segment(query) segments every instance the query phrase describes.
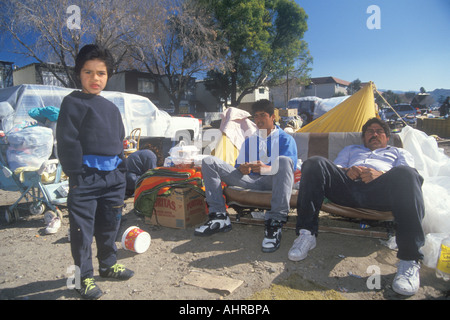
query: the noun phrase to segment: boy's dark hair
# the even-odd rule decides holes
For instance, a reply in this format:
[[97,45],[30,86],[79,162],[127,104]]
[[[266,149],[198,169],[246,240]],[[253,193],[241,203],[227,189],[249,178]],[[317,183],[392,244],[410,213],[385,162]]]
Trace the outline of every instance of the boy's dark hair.
[[366,131],[369,126],[375,123],[379,124],[383,129],[385,132],[387,138],[391,137],[390,136],[390,128],[388,124],[380,119],[379,119],[375,117],[370,119],[363,125],[362,130],[362,136],[364,137]]
[[270,116],[274,114],[274,106],[272,102],[266,99],[264,99],[254,102],[251,108],[252,110],[252,114],[253,116],[256,112],[261,111],[268,113]]
[[75,66],[74,70],[76,74],[79,78],[81,70],[86,62],[90,60],[98,59],[104,62],[107,68],[108,78],[112,77],[114,64],[114,59],[110,51],[107,49],[95,44],[88,44],[83,47],[79,52],[76,58],[75,62]]

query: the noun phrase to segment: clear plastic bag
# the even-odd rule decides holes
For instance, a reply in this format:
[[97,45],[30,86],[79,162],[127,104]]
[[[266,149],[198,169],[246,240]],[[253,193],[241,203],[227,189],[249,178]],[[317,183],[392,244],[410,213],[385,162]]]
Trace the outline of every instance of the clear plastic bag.
[[39,168],[44,161],[48,160],[52,153],[53,143],[53,131],[49,128],[38,126],[31,126],[15,131],[9,132],[7,135],[7,140],[9,145],[6,154],[7,159],[10,169],[13,171],[21,167],[26,167]]
[[423,263],[426,266],[435,270],[439,256],[441,241],[450,235],[449,233],[430,233],[426,235],[425,242],[424,246],[420,250],[424,256]]

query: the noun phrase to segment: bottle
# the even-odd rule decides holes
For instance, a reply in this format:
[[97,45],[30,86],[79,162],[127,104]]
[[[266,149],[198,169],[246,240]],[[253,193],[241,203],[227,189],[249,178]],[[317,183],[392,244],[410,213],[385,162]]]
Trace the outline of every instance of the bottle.
[[436,268],[436,275],[438,278],[442,278],[446,281],[450,280],[450,236],[449,236],[445,238],[444,238],[441,243],[439,256]]

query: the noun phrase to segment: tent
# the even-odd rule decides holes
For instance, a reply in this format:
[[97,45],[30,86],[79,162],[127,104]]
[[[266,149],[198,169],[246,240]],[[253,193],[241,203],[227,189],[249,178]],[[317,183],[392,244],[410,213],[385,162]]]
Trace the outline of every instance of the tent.
[[297,132],[360,132],[365,122],[369,119],[377,116],[377,112],[374,100],[374,86],[372,82],[370,82],[357,92],[347,99],[329,111],[310,123],[298,130]]

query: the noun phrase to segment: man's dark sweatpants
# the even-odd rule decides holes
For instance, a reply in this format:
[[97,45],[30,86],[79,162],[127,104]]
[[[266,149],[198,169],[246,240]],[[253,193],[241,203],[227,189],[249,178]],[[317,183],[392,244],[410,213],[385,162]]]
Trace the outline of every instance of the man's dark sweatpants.
[[88,277],[93,277],[92,252],[91,246],[94,236],[96,240],[97,250],[97,256],[100,268],[107,268],[117,263],[116,255],[117,249],[115,242],[120,224],[124,202],[125,185],[125,174],[117,169],[113,171],[101,171],[94,169],[86,169],[86,173],[70,177],[69,181],[70,189],[68,197],[68,204],[70,227],[70,232],[71,250],[75,265],[80,268],[80,275],[82,279]]
[[323,201],[325,197],[337,204],[345,206],[372,209],[383,211],[392,211],[396,225],[396,240],[398,248],[398,258],[402,260],[415,260],[422,259],[423,255],[418,251],[424,243],[424,235],[421,224],[424,214],[424,202],[421,188],[423,179],[416,169],[405,166],[395,167],[371,182],[354,181],[349,178],[346,173],[324,157],[311,157],[303,163],[299,194],[297,201],[297,232],[301,229],[306,229],[317,235],[318,231],[318,216]]

